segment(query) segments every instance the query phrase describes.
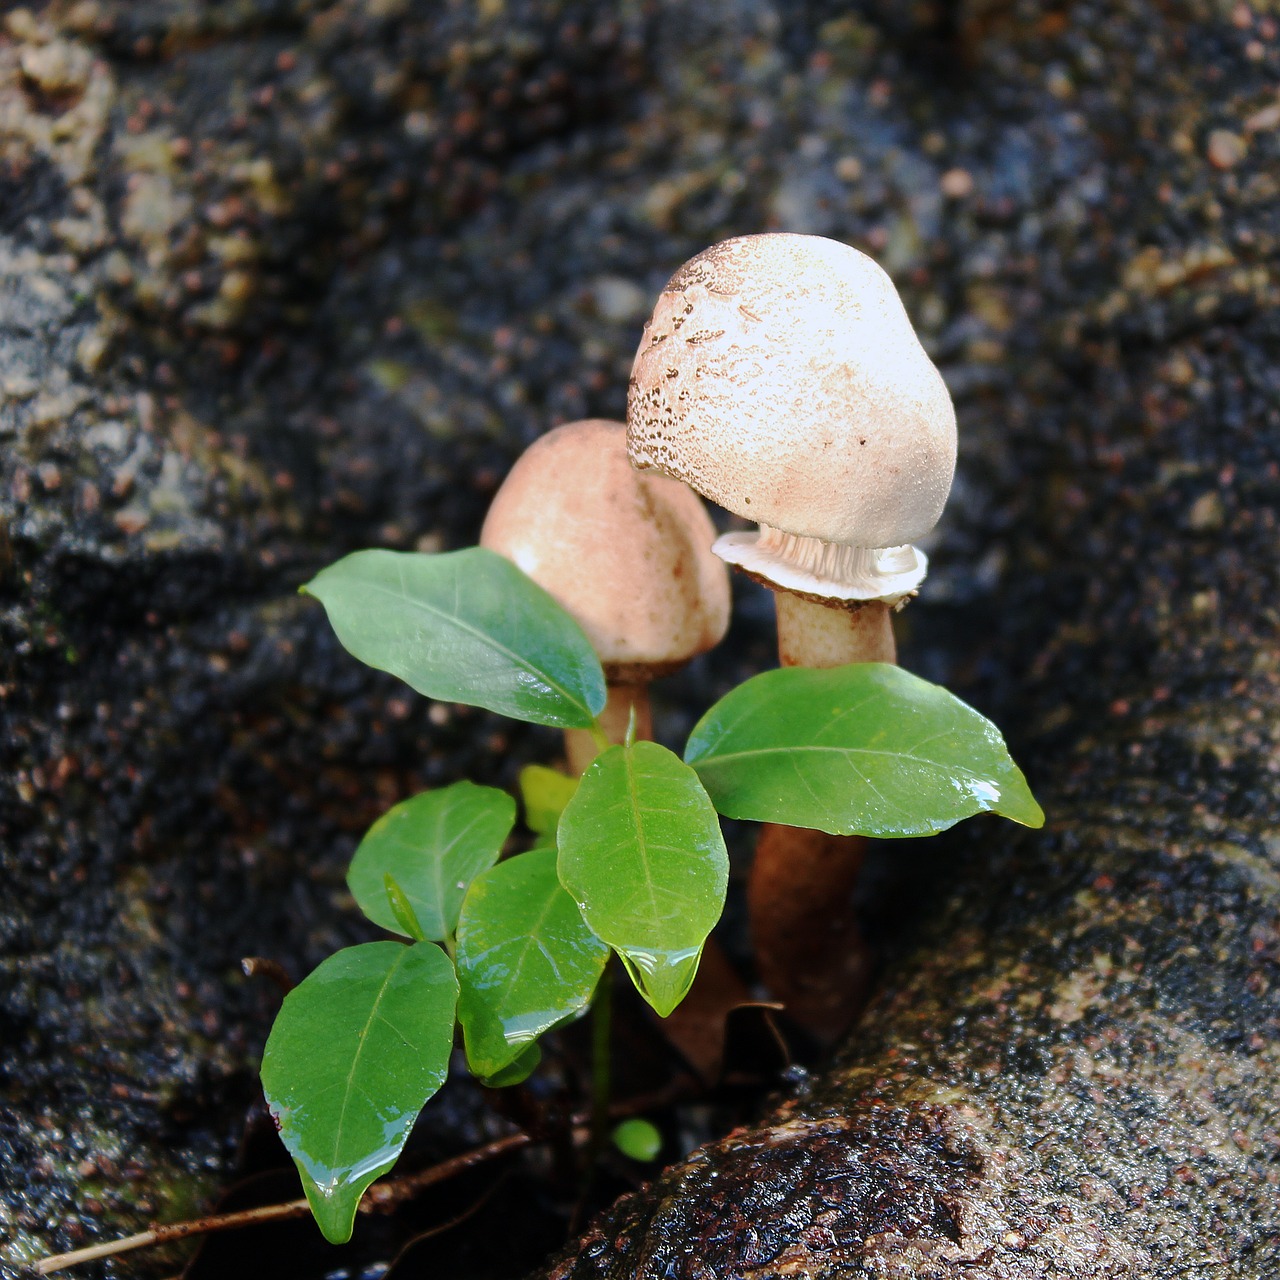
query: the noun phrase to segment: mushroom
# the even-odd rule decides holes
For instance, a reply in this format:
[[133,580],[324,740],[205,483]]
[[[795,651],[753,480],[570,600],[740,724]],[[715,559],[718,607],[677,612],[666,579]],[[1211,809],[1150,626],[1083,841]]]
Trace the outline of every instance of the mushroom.
[[[560,426],[537,440],[517,461],[493,500],[482,530],[480,544],[507,557],[554,597],[580,623],[604,665],[609,699],[599,719],[608,740],[621,743],[634,708],[637,737],[651,736],[648,685],[652,679],[672,672],[722,639],[729,621],[730,599],[727,570],[709,551],[716,532],[700,499],[688,487],[662,475],[642,475],[629,465],[623,424],[594,418]],[[599,751],[594,736],[587,730],[566,731],[566,749],[571,767],[579,774]]]
[[[891,281],[877,263],[849,246],[817,236],[770,234],[733,238],[712,246],[681,267],[663,290],[635,357],[628,403],[628,446],[634,466],[667,472],[727,509],[759,523],[759,532],[730,532],[715,542],[715,553],[772,589],[777,607],[780,662],[824,668],[862,661],[895,661],[890,613],[915,594],[927,570],[927,557],[912,544],[936,524],[951,486],[956,454],[956,417],[943,380],[921,346]],[[860,966],[848,901],[862,858],[862,840],[765,826],[748,890],[760,974],[798,1019],[820,1034],[835,1034],[858,998],[848,968]]]

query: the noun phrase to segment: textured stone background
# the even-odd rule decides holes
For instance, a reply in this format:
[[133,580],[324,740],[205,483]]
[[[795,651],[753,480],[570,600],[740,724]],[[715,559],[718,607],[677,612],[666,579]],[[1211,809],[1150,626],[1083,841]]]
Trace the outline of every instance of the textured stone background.
[[[1004,723],[1056,819],[1048,835],[1019,843],[989,822],[927,856],[960,905],[936,912],[931,946],[899,976],[831,1092],[745,1150],[714,1152],[637,1204],[578,1258],[584,1274],[752,1274],[982,1275],[1267,1275],[1277,1260],[1277,1020],[1276,583],[1280,448],[1276,250],[1280,219],[1280,17],[1272,4],[755,2],[288,0],[83,0],[6,13],[0,44],[0,858],[0,1248],[11,1261],[186,1212],[225,1177],[275,998],[239,975],[241,955],[271,954],[299,973],[358,931],[340,876],[363,824],[409,790],[466,775],[499,782],[552,738],[422,701],[346,659],[295,585],[357,545],[447,548],[474,541],[488,496],[520,447],[557,420],[622,414],[629,361],[653,295],[677,263],[725,234],[776,228],[832,235],[872,251],[894,276],[958,403],[963,456],[926,596],[905,615],[907,665],[950,684]],[[742,666],[767,662],[767,618],[748,594],[733,648],[673,687],[670,732]],[[755,1206],[764,1244],[734,1236],[697,1173],[727,1160],[742,1178],[820,1190]],[[911,1168],[879,1178],[849,1164],[893,1147]],[[705,1245],[696,1271],[669,1254],[696,1221]],[[1014,1159],[1026,1203],[992,1181]],[[903,1213],[875,1217],[881,1191]]]

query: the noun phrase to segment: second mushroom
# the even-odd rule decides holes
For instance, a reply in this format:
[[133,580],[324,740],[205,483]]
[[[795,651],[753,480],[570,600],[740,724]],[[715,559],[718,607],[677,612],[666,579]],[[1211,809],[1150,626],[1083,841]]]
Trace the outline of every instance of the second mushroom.
[[[551,595],[579,622],[603,663],[609,699],[599,719],[609,741],[621,742],[634,711],[637,738],[651,737],[648,685],[652,679],[669,674],[720,641],[728,625],[730,604],[727,570],[709,549],[716,533],[699,497],[686,486],[664,476],[639,474],[628,462],[623,424],[594,418],[557,427],[538,439],[518,460],[495,497],[481,532],[481,545],[507,557]],[[566,750],[573,773],[582,773],[600,746],[587,730],[566,731]]]

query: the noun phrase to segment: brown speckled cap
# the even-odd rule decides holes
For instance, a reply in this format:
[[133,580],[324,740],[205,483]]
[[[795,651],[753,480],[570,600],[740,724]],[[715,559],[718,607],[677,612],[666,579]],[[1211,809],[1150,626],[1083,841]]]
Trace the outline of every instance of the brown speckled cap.
[[623,424],[604,420],[586,420],[558,427],[536,441],[518,460],[494,498],[482,530],[481,544],[509,558],[578,619],[612,679],[645,679],[673,669],[718,643],[728,626],[730,604],[727,569],[710,551],[716,532],[699,497],[684,485],[665,476],[639,473],[629,464]]
[[895,548],[920,538],[935,525],[949,492],[956,456],[955,414],[943,380],[921,346],[890,279],[872,259],[847,245],[816,236],[770,234],[735,238],[714,245],[685,264],[668,282],[645,329],[633,368],[628,405],[628,443],[634,465],[667,472],[733,512],[785,533],[863,548]]

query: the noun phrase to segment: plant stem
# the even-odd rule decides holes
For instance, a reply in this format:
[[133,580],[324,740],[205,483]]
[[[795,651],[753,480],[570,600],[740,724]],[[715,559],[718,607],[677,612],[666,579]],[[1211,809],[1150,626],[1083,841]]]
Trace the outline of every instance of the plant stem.
[[602,974],[592,1005],[593,1028],[592,1093],[591,1134],[589,1145],[589,1166],[593,1167],[605,1147],[610,1110],[611,1080],[611,1032],[613,993],[613,960],[611,955]]

